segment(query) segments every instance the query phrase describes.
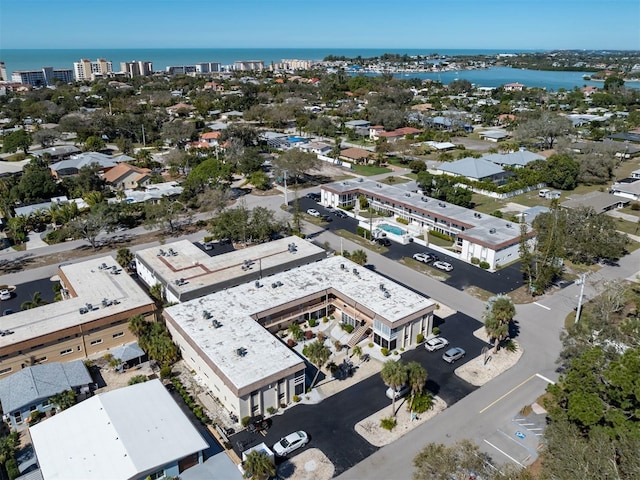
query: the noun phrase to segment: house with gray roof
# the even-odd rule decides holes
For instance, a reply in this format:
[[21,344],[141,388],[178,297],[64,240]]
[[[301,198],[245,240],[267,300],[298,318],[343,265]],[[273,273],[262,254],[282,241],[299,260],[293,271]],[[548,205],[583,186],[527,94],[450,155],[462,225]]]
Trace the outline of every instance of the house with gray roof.
[[93,380],[82,360],[77,360],[66,363],[48,363],[27,367],[5,378],[0,379],[0,403],[2,407],[4,420],[8,422],[12,429],[21,430],[27,426],[27,421],[34,411],[45,413],[55,407],[48,400],[53,396],[71,389],[77,394],[84,395],[89,393]]
[[81,153],[80,149],[74,145],[62,145],[60,146],[55,146],[32,152],[32,154],[38,157],[41,157],[46,154],[50,155],[51,161],[58,161],[63,160],[73,155]]
[[532,162],[539,160],[545,160],[546,158],[542,155],[525,150],[520,150],[518,151],[504,154],[496,153],[483,155],[482,158],[503,167],[505,166],[517,168],[521,168]]
[[360,128],[364,128],[368,129],[371,125],[371,122],[364,120],[351,120],[353,121],[348,121],[344,123],[344,127],[347,128],[353,129]]
[[101,172],[103,173],[114,167],[119,163],[134,160],[133,158],[127,155],[121,155],[114,157],[97,152],[86,152],[73,156],[71,158],[52,164],[50,168],[53,176],[58,179],[65,176],[70,176],[77,175],[82,167],[89,166],[93,164],[97,164]]
[[490,161],[482,158],[467,157],[456,161],[443,163],[439,168],[440,172],[445,174],[464,177],[476,181],[489,181],[498,184],[504,183],[505,180],[513,174],[506,171],[501,167]]
[[561,204],[561,207],[568,209],[574,209],[582,207],[592,208],[596,213],[601,213],[615,209],[622,208],[630,203],[630,199],[621,197],[607,193],[596,191],[581,195],[572,194],[570,198]]
[[497,142],[504,139],[510,135],[506,131],[502,130],[488,130],[483,132],[479,132],[480,138],[488,141]]

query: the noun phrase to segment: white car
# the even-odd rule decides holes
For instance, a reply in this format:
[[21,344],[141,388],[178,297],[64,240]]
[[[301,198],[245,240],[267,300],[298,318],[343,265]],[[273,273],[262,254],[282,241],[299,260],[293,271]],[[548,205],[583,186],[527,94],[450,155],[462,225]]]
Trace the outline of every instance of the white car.
[[299,431],[292,433],[283,438],[278,442],[274,444],[273,449],[276,456],[281,457],[286,455],[292,452],[297,449],[302,447],[308,443],[309,439],[308,435],[303,431]]
[[446,262],[441,261],[437,261],[432,264],[435,268],[449,272],[453,270],[453,266],[450,264]]
[[320,217],[320,213],[317,210],[313,209],[308,209],[306,213],[314,217]]
[[426,254],[422,253],[417,253],[412,256],[412,257],[414,260],[422,262],[427,263],[427,259]]
[[395,399],[398,399],[407,395],[410,391],[410,387],[407,385],[401,385],[403,386],[396,387],[395,391],[390,386],[386,391],[386,396],[392,400],[395,395]]
[[425,347],[427,350],[432,352],[440,349],[445,347],[449,345],[449,342],[443,337],[437,337],[429,339],[425,343]]
[[0,300],[10,300],[11,298],[11,294],[9,290],[7,289],[4,289],[0,290]]

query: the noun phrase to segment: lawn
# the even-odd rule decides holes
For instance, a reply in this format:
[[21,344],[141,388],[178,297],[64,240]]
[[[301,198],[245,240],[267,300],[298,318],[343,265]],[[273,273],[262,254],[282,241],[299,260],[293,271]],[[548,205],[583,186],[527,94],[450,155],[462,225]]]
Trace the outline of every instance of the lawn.
[[392,172],[392,170],[386,167],[382,167],[373,165],[362,165],[354,164],[352,170],[357,174],[365,176],[370,176],[375,175]]
[[636,222],[631,222],[624,220],[620,218],[614,218],[616,225],[616,229],[625,233],[636,235],[640,236],[640,223]]

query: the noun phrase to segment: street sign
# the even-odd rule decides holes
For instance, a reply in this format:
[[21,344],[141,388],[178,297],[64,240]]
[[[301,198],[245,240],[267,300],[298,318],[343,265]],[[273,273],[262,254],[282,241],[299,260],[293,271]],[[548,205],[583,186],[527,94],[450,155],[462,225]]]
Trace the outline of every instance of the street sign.
[[527,436],[525,434],[519,431],[516,431],[515,434],[515,436],[521,439],[523,439]]

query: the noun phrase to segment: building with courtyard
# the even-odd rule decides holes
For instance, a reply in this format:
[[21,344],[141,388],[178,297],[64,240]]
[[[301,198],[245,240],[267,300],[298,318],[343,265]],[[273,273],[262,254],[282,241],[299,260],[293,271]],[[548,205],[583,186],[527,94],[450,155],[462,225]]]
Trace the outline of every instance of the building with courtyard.
[[[360,342],[370,342],[390,350],[415,347],[421,334],[426,337],[431,331],[436,303],[342,257],[336,256],[305,264],[268,276],[263,276],[200,298],[166,308],[163,314],[171,336],[180,348],[183,359],[203,381],[212,394],[219,399],[223,406],[240,417],[267,413],[269,408],[291,403],[294,396],[305,392],[305,364],[302,357],[274,334],[294,323],[301,323],[313,319],[333,318],[353,331],[348,344],[351,348]],[[295,245],[309,243],[298,238]]]

